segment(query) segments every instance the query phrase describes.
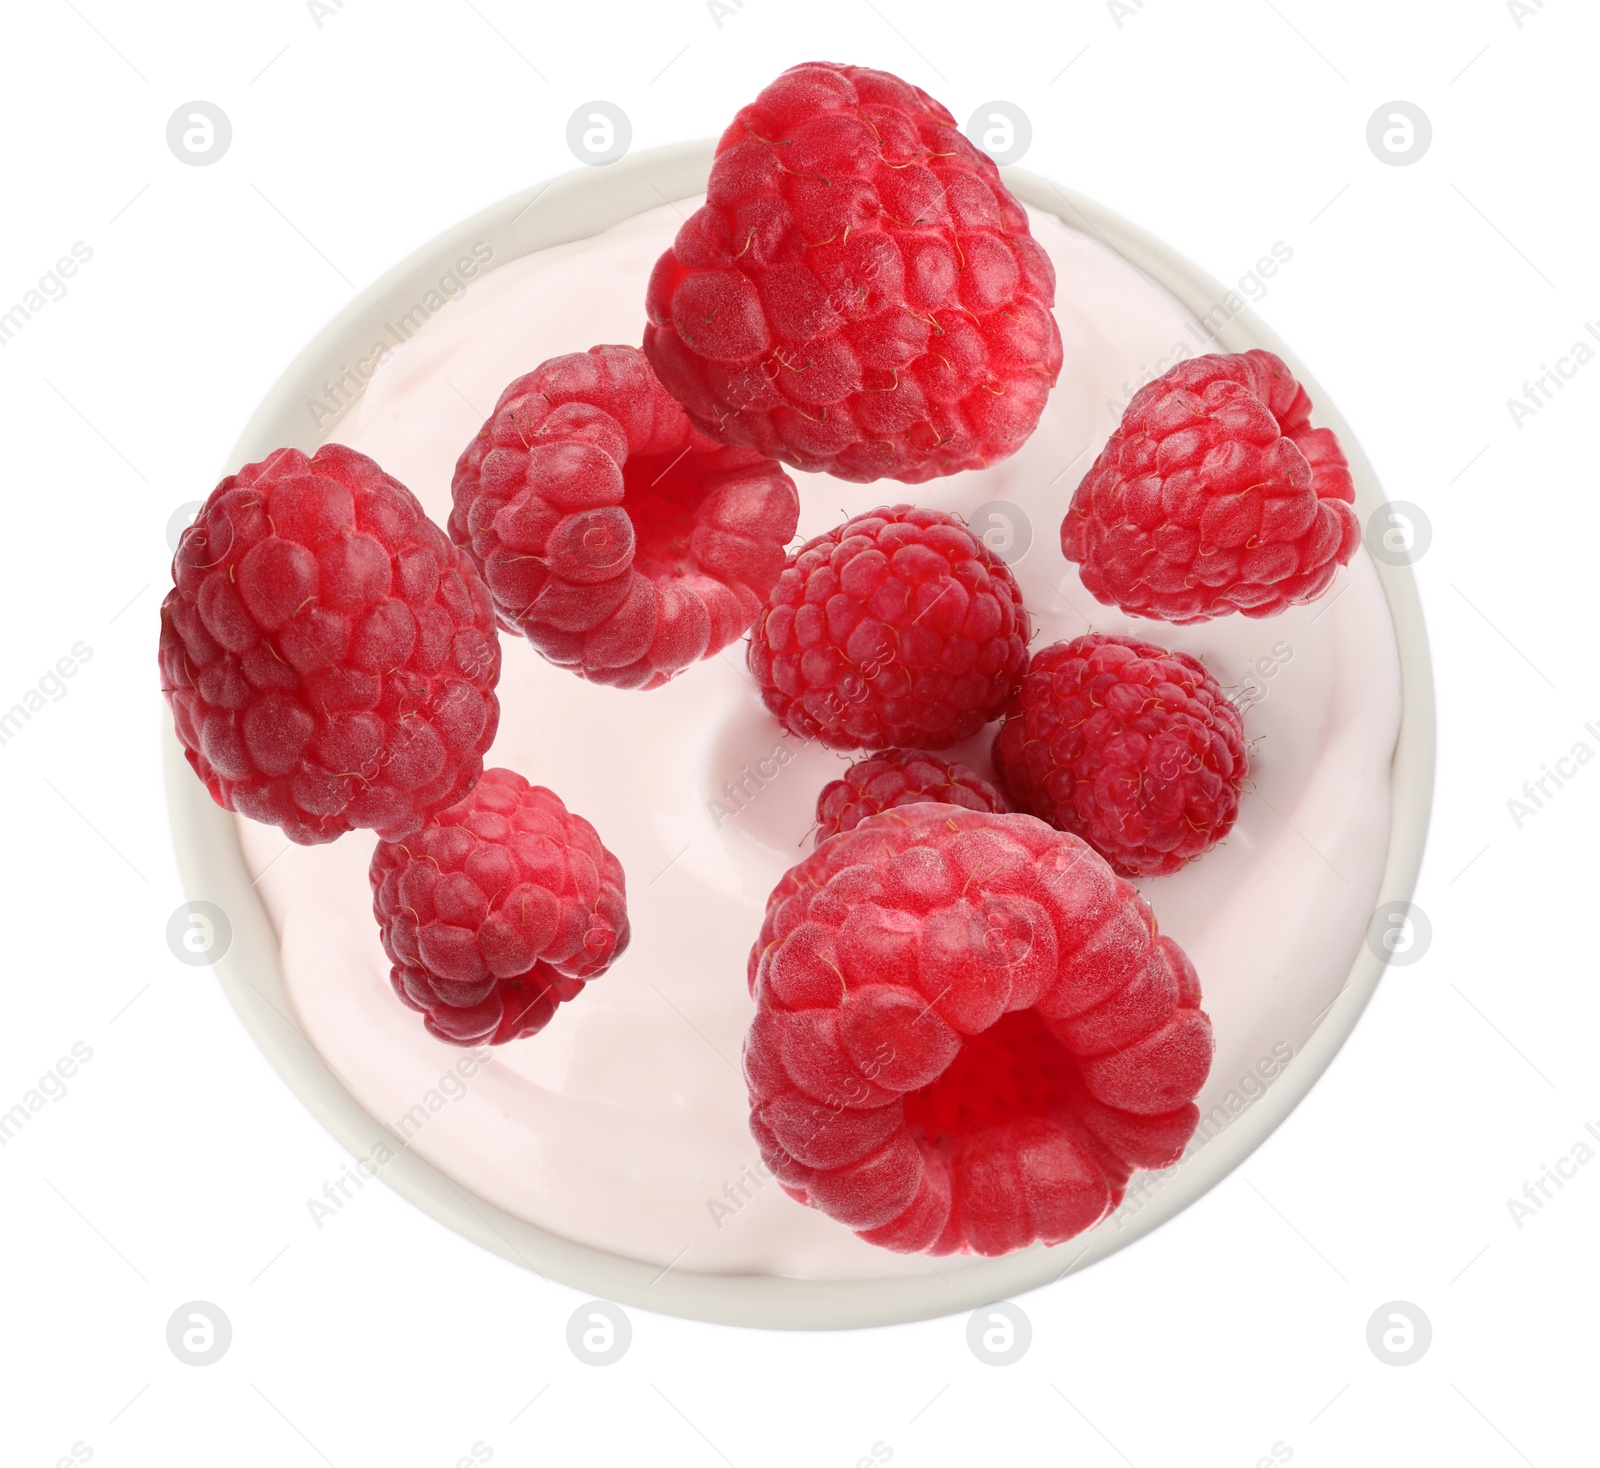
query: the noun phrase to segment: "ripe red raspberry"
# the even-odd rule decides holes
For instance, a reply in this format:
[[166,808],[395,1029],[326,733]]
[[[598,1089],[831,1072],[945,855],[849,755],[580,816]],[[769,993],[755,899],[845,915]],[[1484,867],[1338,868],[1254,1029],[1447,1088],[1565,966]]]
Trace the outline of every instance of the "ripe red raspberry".
[[1183,624],[1236,612],[1255,618],[1321,597],[1360,542],[1353,483],[1345,457],[1331,429],[1309,427],[1310,398],[1278,357],[1260,349],[1237,355],[1212,355],[1186,360],[1135,393],[1118,427],[1076,491],[1060,531],[1063,553],[1081,566],[1082,582],[1098,600],[1137,615]]
[[649,279],[644,347],[662,380],[701,429],[726,442],[749,445],[801,469],[864,482],[885,476],[911,483],[991,464],[1020,448],[1036,425],[1062,362],[1062,341],[1053,315],[1054,269],[992,161],[964,138],[950,112],[919,89],[881,70],[818,62],[791,67],[741,110],[719,141],[704,205],[684,224]]
[[930,801],[977,811],[1004,812],[1010,808],[1001,792],[964,765],[923,751],[894,749],[854,762],[842,777],[827,784],[818,796],[815,846],[839,832],[851,830],[864,819],[895,807]]
[[1018,807],[1086,840],[1121,876],[1138,877],[1171,874],[1221,841],[1234,824],[1248,764],[1241,715],[1206,668],[1193,657],[1127,637],[1092,634],[1042,649],[1033,658],[993,747],[999,778]]
[[502,623],[528,637],[546,658],[596,682],[630,688],[656,688],[687,666],[724,648],[748,628],[782,568],[785,546],[795,533],[799,502],[793,482],[775,462],[750,449],[726,447],[697,432],[636,347],[602,346],[552,359],[510,384],[455,468],[450,533],[483,571]]
[[405,842],[379,842],[369,869],[374,908],[397,995],[420,1013],[433,1036],[457,1045],[498,1044],[535,1034],[548,1023],[559,1003],[571,999],[621,955],[630,940],[622,868],[588,821],[570,812],[556,795],[507,769],[490,768],[469,796]]
[[786,1191],[880,1245],[901,1252],[1002,1254],[1039,1242],[1055,1244],[1093,1225],[1117,1206],[1133,1169],[1165,1167],[1177,1159],[1199,1121],[1193,1101],[1209,1069],[1214,1044],[1193,967],[1172,940],[1158,936],[1149,906],[1084,843],[1029,816],[988,814],[923,803],[874,817],[824,843],[785,876],[773,892],[749,968],[757,1010],[743,1050],[753,1130],[764,1160]]
[[807,542],[791,556],[750,633],[749,666],[769,710],[792,732],[832,748],[949,747],[1000,715],[1025,666],[1031,627],[1020,589],[1006,566],[952,514],[901,504],[860,515]]
[[497,728],[500,651],[489,594],[471,563],[427,517],[412,494],[370,459],[339,444],[326,444],[312,458],[285,448],[221,481],[179,543],[172,568],[175,585],[162,604],[159,655],[163,689],[189,762],[221,807],[278,827],[301,844],[325,843],[358,826],[397,839],[470,791]]

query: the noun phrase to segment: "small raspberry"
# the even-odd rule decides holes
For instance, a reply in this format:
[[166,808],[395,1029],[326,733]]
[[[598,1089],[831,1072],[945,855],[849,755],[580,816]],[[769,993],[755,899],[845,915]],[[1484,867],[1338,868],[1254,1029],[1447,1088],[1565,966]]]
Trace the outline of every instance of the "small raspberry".
[[769,710],[792,732],[832,748],[947,747],[975,733],[1000,713],[1025,668],[1031,627],[1020,589],[1005,564],[950,514],[901,504],[869,512],[807,542],[792,554],[750,633],[749,666]]
[[962,764],[923,751],[892,749],[854,762],[842,777],[825,785],[818,798],[815,846],[839,832],[851,830],[865,818],[899,806],[932,801],[977,811],[1003,812],[1009,809],[1003,793]]
[[1256,349],[1241,355],[1212,355],[1186,360],[1135,393],[1117,429],[1077,489],[1061,528],[1061,546],[1068,560],[1080,563],[1083,583],[1098,600],[1136,615],[1184,624],[1236,612],[1262,618],[1320,597],[1360,543],[1353,479],[1333,431],[1309,426],[1310,398],[1278,356]]
[[1207,669],[1197,659],[1128,637],[1091,634],[1042,649],[1033,658],[993,747],[1000,779],[1018,807],[1086,840],[1123,877],[1169,875],[1220,842],[1233,826],[1248,765],[1241,717]]
[[851,1228],[868,1241],[899,1252],[1003,1254],[1038,1242],[1055,1244],[1093,1225],[1118,1205],[1133,1169],[1168,1166],[1178,1158],[1199,1120],[1193,1101],[1210,1067],[1213,1042],[1194,970],[1175,943],[1158,935],[1150,907],[1083,842],[1026,815],[996,815],[924,803],[873,817],[823,844],[788,873],[774,890],[749,964],[756,1012],[743,1049],[753,1132],[765,1162],[789,1194]]
[[570,812],[556,795],[507,769],[490,768],[465,800],[439,816],[406,842],[379,842],[369,870],[375,912],[397,995],[421,1014],[434,1037],[457,1045],[500,1044],[539,1032],[560,1003],[572,998],[622,954],[630,940],[622,868],[588,821]]
[[817,62],[791,67],[740,111],[718,143],[704,205],[687,220],[649,279],[644,351],[699,428],[726,442],[749,445],[798,468],[864,482],[884,476],[911,483],[989,465],[1013,453],[1033,432],[1062,363],[1062,342],[1053,314],[1054,269],[992,161],[965,139],[948,110],[919,89],[881,70]]
[[302,845],[325,842],[359,826],[396,839],[470,791],[497,728],[500,652],[489,595],[471,562],[429,521],[411,493],[368,458],[339,444],[326,444],[312,458],[285,448],[221,481],[179,543],[172,567],[174,587],[162,604],[159,655],[163,691],[189,762],[221,807],[278,827]]
[[502,623],[528,637],[546,658],[596,682],[629,688],[656,688],[697,660],[713,655],[747,630],[778,575],[799,514],[795,485],[777,464],[750,449],[726,447],[698,433],[636,347],[600,346],[549,360],[510,384],[455,468],[450,533],[483,571]]

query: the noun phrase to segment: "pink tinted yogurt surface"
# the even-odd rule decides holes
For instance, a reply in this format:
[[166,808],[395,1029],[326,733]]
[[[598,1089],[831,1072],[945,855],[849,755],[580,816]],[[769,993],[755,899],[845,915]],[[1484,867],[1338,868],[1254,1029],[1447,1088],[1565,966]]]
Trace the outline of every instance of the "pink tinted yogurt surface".
[[[764,1179],[749,1131],[739,1049],[751,1013],[744,968],[771,886],[808,847],[816,795],[845,759],[782,734],[747,681],[742,642],[647,695],[598,687],[543,662],[526,642],[506,636],[500,733],[489,758],[551,788],[596,826],[625,867],[633,938],[629,952],[535,1038],[499,1049],[465,1082],[453,1070],[466,1053],[433,1040],[392,992],[370,905],[366,832],[318,848],[291,847],[276,830],[239,821],[246,858],[280,935],[283,971],[300,1026],[362,1104],[462,1187],[539,1226],[595,1247],[677,1270],[849,1278],[925,1273],[931,1264],[874,1248]],[[1182,341],[1197,353],[1201,330],[1172,296],[1095,239],[1035,210],[1032,229],[1055,263],[1065,365],[1038,430],[1018,454],[995,467],[917,486],[859,485],[799,472],[802,537],[877,505],[910,500],[960,512],[1004,554],[1028,544],[1013,566],[1037,625],[1034,648],[1090,630],[1131,633],[1201,657],[1225,686],[1247,686],[1253,782],[1230,840],[1177,875],[1140,883],[1160,922],[1196,962],[1217,1037],[1216,1062],[1199,1103],[1216,1130],[1297,1051],[1344,984],[1377,899],[1390,825],[1390,764],[1400,717],[1399,656],[1376,571],[1362,549],[1323,602],[1259,622],[1235,616],[1188,629],[1127,618],[1093,601],[1059,551],[1058,527],[1072,492],[1115,424],[1115,406]],[[554,354],[640,340],[647,273],[697,200],[651,210],[597,236],[513,260],[480,277],[377,370],[365,394],[327,435],[372,456],[416,493],[438,524],[448,520],[452,466],[509,381]],[[991,779],[990,731],[951,752]]]

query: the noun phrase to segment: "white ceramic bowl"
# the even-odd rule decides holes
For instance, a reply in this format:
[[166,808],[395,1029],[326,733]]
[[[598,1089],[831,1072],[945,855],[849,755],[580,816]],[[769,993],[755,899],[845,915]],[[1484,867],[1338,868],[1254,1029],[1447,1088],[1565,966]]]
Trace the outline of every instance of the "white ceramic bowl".
[[[556,1235],[477,1197],[407,1148],[382,1170],[385,1181],[447,1226],[513,1262],[597,1296],[633,1306],[715,1322],[776,1328],[832,1328],[890,1324],[967,1310],[1048,1284],[1113,1252],[1177,1214],[1241,1163],[1302,1099],[1348,1035],[1379,981],[1384,964],[1358,942],[1343,989],[1269,1090],[1191,1156],[1134,1214],[1054,1249],[1035,1249],[936,1275],[854,1280],[821,1280],[669,1271]],[[313,452],[322,437],[304,408],[323,383],[376,339],[383,323],[408,307],[477,241],[488,241],[499,264],[555,244],[586,238],[648,208],[703,193],[713,151],[710,142],[661,149],[564,176],[498,204],[420,249],[346,307],[298,357],[254,415],[231,454],[229,471],[288,444]],[[298,1026],[281,971],[277,936],[246,869],[234,818],[214,805],[185,762],[168,721],[166,744],[168,798],[181,874],[191,900],[216,903],[230,916],[234,940],[215,964],[216,975],[255,1040],[305,1105],[353,1155],[364,1156],[394,1135],[347,1091]],[[1420,864],[1432,794],[1435,716],[1429,652],[1415,583],[1408,567],[1375,564],[1392,616],[1400,658],[1403,717],[1392,765],[1392,824],[1380,893],[1386,906],[1409,899]],[[1210,311],[1227,291],[1175,252],[1105,209],[1014,167],[1002,173],[1020,199],[1094,236],[1162,285],[1197,315]],[[1246,309],[1221,326],[1216,350],[1266,348],[1285,358],[1318,403],[1318,421],[1337,431],[1351,460],[1362,523],[1385,499],[1347,424],[1290,351]]]

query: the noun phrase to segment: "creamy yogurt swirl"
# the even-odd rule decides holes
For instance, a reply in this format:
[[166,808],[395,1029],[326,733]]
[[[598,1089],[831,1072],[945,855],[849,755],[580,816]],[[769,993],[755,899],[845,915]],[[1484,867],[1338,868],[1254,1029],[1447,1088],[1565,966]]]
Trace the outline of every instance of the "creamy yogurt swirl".
[[[845,760],[785,733],[764,710],[743,668],[743,642],[647,695],[596,686],[543,662],[527,643],[506,636],[500,733],[488,759],[548,786],[593,823],[625,867],[634,941],[624,958],[532,1039],[492,1052],[463,1052],[433,1040],[392,994],[365,878],[373,839],[358,832],[325,847],[289,847],[277,831],[239,821],[247,861],[280,935],[282,968],[299,1024],[362,1105],[466,1190],[559,1235],[642,1261],[692,1272],[770,1273],[821,1279],[923,1274],[929,1264],[871,1247],[831,1220],[790,1200],[763,1172],[748,1126],[739,1050],[751,1013],[744,967],[771,886],[808,846],[816,796]],[[1036,647],[1090,630],[1131,633],[1199,656],[1245,705],[1252,779],[1228,842],[1176,875],[1137,884],[1198,969],[1217,1041],[1199,1141],[1222,1127],[1278,1074],[1343,986],[1377,900],[1390,828],[1390,764],[1400,720],[1400,674],[1393,627],[1376,572],[1362,549],[1322,602],[1261,621],[1231,617],[1184,629],[1124,617],[1090,599],[1058,548],[1059,520],[1132,389],[1206,334],[1175,298],[1097,240],[1035,210],[1031,227],[1055,264],[1065,364],[1037,432],[1017,455],[991,468],[912,487],[798,474],[803,537],[877,505],[909,500],[959,512],[1012,563],[1037,626]],[[480,277],[383,363],[328,436],[374,457],[445,523],[453,463],[510,381],[550,356],[603,342],[638,343],[647,273],[697,199],[639,215],[597,236],[513,260]],[[988,778],[991,730],[951,752]],[[1142,1201],[1137,1174],[1125,1209]]]

